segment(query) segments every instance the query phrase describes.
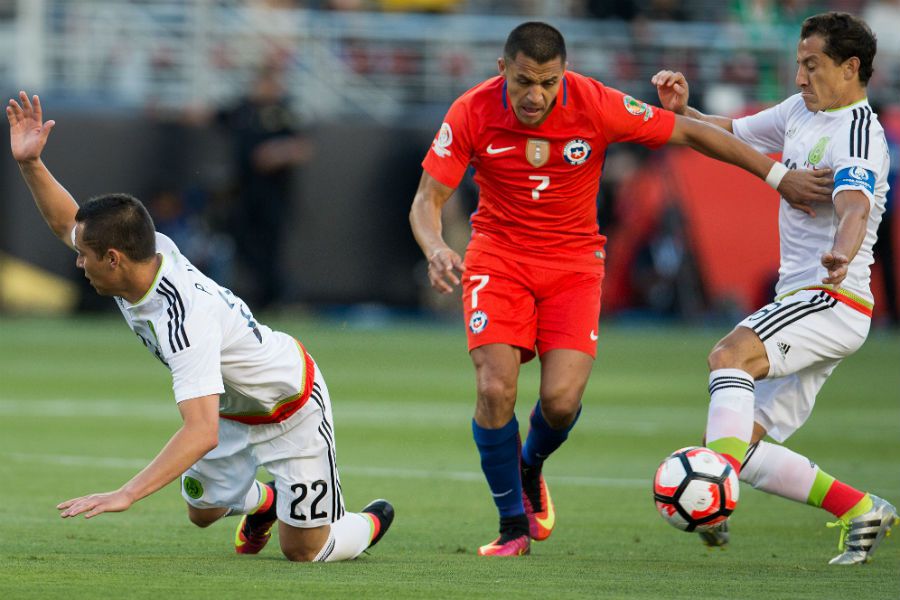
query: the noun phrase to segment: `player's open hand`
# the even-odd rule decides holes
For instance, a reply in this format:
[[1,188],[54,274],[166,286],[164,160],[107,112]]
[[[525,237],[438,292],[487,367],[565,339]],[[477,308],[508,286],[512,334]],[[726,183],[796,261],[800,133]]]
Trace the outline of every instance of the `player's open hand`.
[[813,217],[815,216],[814,204],[819,203],[832,203],[833,175],[831,169],[791,169],[786,173],[778,186],[778,190],[791,207],[804,212]]
[[35,94],[30,100],[25,91],[20,91],[18,101],[10,99],[6,111],[10,127],[10,140],[13,157],[20,162],[27,162],[39,159],[51,130],[56,122],[52,120],[43,123],[42,112],[39,97]]
[[689,91],[689,87],[685,77],[681,72],[675,72],[667,70],[661,70],[651,78],[651,83],[656,86],[661,105],[663,108],[682,115],[684,114],[688,105]]
[[847,256],[843,254],[832,251],[823,254],[821,258],[822,265],[827,269],[828,273],[826,277],[822,279],[822,283],[837,286],[844,280],[848,272],[849,260]]
[[461,282],[457,273],[462,273],[465,269],[461,257],[449,247],[444,247],[436,250],[430,255],[428,263],[428,275],[432,287],[441,293],[450,293]]
[[112,492],[93,494],[65,501],[56,506],[62,518],[74,517],[80,514],[84,514],[85,518],[91,518],[105,512],[121,512],[126,510],[132,505],[133,501],[128,495],[120,490]]

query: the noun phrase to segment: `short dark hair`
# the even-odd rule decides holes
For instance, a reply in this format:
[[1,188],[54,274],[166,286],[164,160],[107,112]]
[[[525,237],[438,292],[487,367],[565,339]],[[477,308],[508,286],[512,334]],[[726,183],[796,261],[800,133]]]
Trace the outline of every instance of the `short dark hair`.
[[136,198],[128,194],[116,193],[93,197],[80,206],[75,216],[76,222],[83,224],[82,241],[99,256],[111,248],[121,251],[130,259],[139,262],[152,258],[156,252],[155,227],[151,217],[144,205]]
[[824,53],[839,64],[853,57],[857,57],[860,61],[859,74],[860,81],[863,85],[867,84],[873,73],[873,63],[877,48],[877,40],[871,29],[863,20],[844,12],[828,12],[809,17],[802,24],[800,38],[805,39],[813,35],[820,35],[825,40]]
[[566,57],[565,41],[561,33],[555,28],[543,22],[527,22],[518,26],[509,34],[504,47],[504,59],[513,61],[520,52],[540,64],[548,62],[558,57],[565,63]]

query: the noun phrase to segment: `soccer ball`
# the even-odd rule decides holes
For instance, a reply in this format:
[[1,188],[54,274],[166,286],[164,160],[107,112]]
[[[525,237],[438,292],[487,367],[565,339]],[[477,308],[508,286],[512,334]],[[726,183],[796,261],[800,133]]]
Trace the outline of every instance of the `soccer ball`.
[[654,498],[658,510],[665,521],[677,528],[689,532],[706,530],[714,527],[726,520],[736,507],[739,496],[739,477],[729,462],[719,454],[705,447],[687,447],[678,450],[662,461],[656,473],[654,481]]

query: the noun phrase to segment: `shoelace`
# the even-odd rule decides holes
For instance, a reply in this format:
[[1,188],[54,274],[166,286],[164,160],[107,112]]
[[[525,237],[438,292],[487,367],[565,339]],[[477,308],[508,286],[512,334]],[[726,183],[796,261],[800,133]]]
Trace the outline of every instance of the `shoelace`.
[[849,522],[839,519],[834,522],[830,522],[826,523],[826,527],[831,528],[839,527],[841,528],[839,540],[838,544],[838,548],[841,552],[845,550],[845,539],[851,528]]

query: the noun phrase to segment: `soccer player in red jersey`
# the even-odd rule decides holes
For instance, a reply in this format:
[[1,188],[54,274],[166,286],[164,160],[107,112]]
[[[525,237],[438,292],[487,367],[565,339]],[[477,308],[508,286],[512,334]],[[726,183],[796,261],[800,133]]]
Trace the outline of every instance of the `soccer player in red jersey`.
[[[765,178],[799,209],[809,211],[806,201],[830,201],[830,172],[794,171],[785,173],[776,162],[715,127],[646,104],[590,78],[567,70],[564,37],[547,23],[531,22],[518,26],[508,35],[498,75],[469,90],[453,103],[423,163],[424,170],[410,213],[412,230],[429,263],[429,279],[434,289],[447,294],[462,282],[469,351],[476,371],[477,401],[472,427],[483,470],[500,515],[500,537],[479,549],[479,555],[513,556],[529,553],[531,540],[545,540],[555,525],[555,511],[542,472],[543,461],[566,440],[581,411],[581,399],[595,358],[606,240],[597,232],[596,201],[606,148],[614,142],[636,142],[655,148],[667,143],[685,145]],[[441,234],[441,210],[471,164],[481,192],[465,261],[445,243]],[[541,363],[540,397],[531,415],[528,435],[520,450],[519,426],[514,414],[519,367],[538,353]]]

